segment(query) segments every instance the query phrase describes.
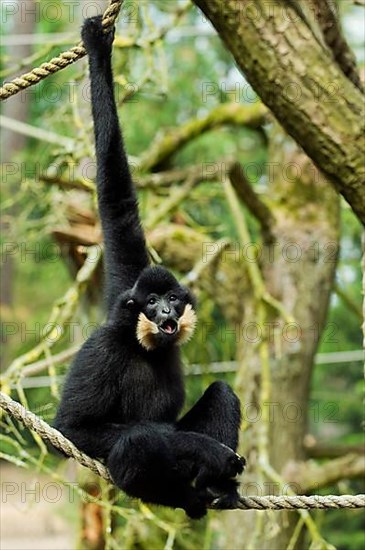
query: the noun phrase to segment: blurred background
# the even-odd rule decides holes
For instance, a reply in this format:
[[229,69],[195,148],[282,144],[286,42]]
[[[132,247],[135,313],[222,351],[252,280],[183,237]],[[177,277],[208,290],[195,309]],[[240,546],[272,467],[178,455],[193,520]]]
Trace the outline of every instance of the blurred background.
[[[211,24],[193,3],[174,0],[125,1],[117,23],[113,57],[116,95],[130,162],[138,189],[141,213],[153,260],[173,269],[198,295],[199,324],[194,338],[184,349],[188,408],[214,379],[227,380],[241,396],[243,417],[240,451],[248,458],[248,471],[242,478],[242,495],[293,494],[352,494],[364,492],[361,276],[361,224],[349,206],[277,122],[245,78]],[[1,352],[2,389],[51,424],[55,413],[65,374],[79,346],[104,319],[102,296],[102,240],[95,199],[95,169],[87,62],[83,59],[2,103],[1,120],[2,169],[1,274],[2,347]],[[3,550],[60,549],[235,549],[332,548],[357,550],[364,547],[364,511],[270,512],[213,512],[198,522],[189,521],[182,511],[151,507],[133,501],[75,463],[53,455],[39,437],[4,415],[1,421],[1,525]],[[1,81],[7,81],[78,43],[82,19],[105,11],[107,0],[2,0]],[[347,41],[357,60],[361,79],[364,74],[364,8],[351,0],[340,0],[337,13]],[[323,72],[323,86],[318,88],[318,106],[328,100],[329,125],[339,106],[339,91],[331,73]],[[293,84],[282,92],[299,108],[306,92],[293,73]],[[257,60],[271,58],[269,40],[255,49]],[[315,11],[303,14],[306,25],[316,27]]]

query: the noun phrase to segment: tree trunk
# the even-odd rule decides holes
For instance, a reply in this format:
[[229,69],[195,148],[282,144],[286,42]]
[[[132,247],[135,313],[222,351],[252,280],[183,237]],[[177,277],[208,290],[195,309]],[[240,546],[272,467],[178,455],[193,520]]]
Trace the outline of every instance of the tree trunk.
[[299,17],[295,2],[258,0],[247,2],[243,0],[194,0],[214,26],[240,68],[263,101],[270,109],[285,129],[307,153],[349,203],[361,221],[365,224],[365,168],[363,154],[365,144],[364,125],[364,97],[360,90],[349,80],[334,62],[330,52],[311,30],[305,19]]
[[[243,452],[248,459],[248,470],[243,479],[242,494],[266,494],[279,493],[282,489],[261,471],[262,447],[267,448],[269,464],[284,478],[291,462],[303,461],[305,457],[303,442],[307,429],[308,405],[313,359],[324,324],[336,266],[339,231],[339,197],[301,150],[279,130],[272,135],[269,167],[277,167],[268,173],[270,184],[270,201],[275,220],[272,230],[276,241],[272,244],[263,244],[260,256],[261,271],[266,288],[284,307],[287,314],[293,317],[293,323],[287,322],[273,309],[262,327],[252,290],[242,297],[244,309],[238,354],[240,369],[237,379],[237,387],[243,404]],[[275,512],[264,518],[262,512],[225,512],[223,522],[224,548],[269,550],[286,548],[298,519],[297,513]],[[270,390],[263,401],[262,384],[267,384],[263,372],[264,366],[257,335],[268,342]],[[301,494],[300,478],[292,488]],[[251,334],[248,329],[254,322],[257,327]],[[299,537],[296,548],[301,547],[302,542]]]

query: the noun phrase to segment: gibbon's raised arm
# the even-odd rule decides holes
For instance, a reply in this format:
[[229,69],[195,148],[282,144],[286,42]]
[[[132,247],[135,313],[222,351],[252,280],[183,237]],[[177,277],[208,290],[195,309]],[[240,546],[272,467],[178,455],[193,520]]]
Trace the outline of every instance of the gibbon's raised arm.
[[138,213],[137,201],[120,128],[114,94],[111,55],[114,32],[110,31],[107,36],[101,36],[102,30],[97,18],[89,21],[88,33],[83,31],[82,36],[89,59],[89,65],[97,166],[97,189],[99,209],[104,238],[105,252],[106,292],[108,310],[109,312],[119,294],[133,286],[143,268],[149,265],[148,255]]
[[184,387],[179,347],[191,336],[195,326],[194,297],[169,271],[160,266],[148,267],[148,258],[139,219],[135,193],[128,166],[118,121],[113,91],[111,63],[112,33],[103,33],[101,16],[84,21],[82,36],[89,56],[98,171],[98,197],[106,251],[107,292],[109,311],[108,320],[88,338],[77,355],[68,374],[54,425],[90,456],[104,459],[115,484],[129,495],[144,502],[183,508],[191,518],[203,518],[210,503],[217,498],[221,508],[234,508],[238,498],[237,475],[243,471],[245,460],[236,454],[241,416],[239,399],[228,385],[219,381],[214,382],[186,415],[179,419],[184,399]]

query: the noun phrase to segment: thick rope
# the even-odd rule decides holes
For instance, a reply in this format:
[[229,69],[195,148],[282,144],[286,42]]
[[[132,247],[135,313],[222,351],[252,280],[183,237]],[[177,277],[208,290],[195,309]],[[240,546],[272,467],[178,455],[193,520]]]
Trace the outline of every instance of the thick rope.
[[313,495],[309,496],[284,496],[240,497],[237,508],[244,510],[250,509],[263,510],[269,509],[276,510],[321,509],[358,508],[365,508],[365,494],[359,494],[357,495],[344,495],[338,496],[334,495],[322,496]]
[[[86,55],[86,52],[81,41],[79,44],[64,52],[47,62],[42,63],[41,65],[5,84],[0,89],[0,102],[39,82],[51,74],[55,73]],[[110,0],[110,3],[103,15],[103,25],[105,29],[113,26],[121,8],[123,0]]]
[[77,447],[57,430],[53,428],[35,414],[28,410],[19,403],[13,400],[8,396],[0,391],[0,407],[25,426],[36,433],[43,439],[51,443],[56,448],[69,457],[74,458],[77,462],[91,470],[103,478],[110,481],[111,479],[107,469],[103,464],[96,460],[92,459],[77,449]]
[[[111,481],[111,478],[107,469],[102,463],[89,457],[77,449],[74,444],[40,418],[33,413],[24,408],[21,404],[13,400],[7,395],[0,391],[0,407],[14,418],[49,442],[64,454],[75,459],[79,463],[88,468],[106,480]],[[250,509],[263,510],[269,509],[276,510],[287,510],[312,509],[365,508],[365,494],[357,495],[345,495],[337,496],[333,495],[325,496],[260,496],[240,497],[237,507],[239,509],[246,510]],[[213,509],[219,509],[219,502],[210,506]]]

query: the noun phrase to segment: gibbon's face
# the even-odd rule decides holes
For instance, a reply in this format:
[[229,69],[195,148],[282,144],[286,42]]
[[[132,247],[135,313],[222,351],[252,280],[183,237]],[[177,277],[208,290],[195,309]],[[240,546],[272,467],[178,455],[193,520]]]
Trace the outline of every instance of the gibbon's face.
[[195,330],[196,316],[193,307],[194,300],[188,290],[181,286],[175,278],[166,269],[159,267],[152,267],[145,270],[137,281],[134,293],[134,301],[139,311],[136,332],[139,343],[147,350],[151,350],[171,344],[182,344],[189,340]]

